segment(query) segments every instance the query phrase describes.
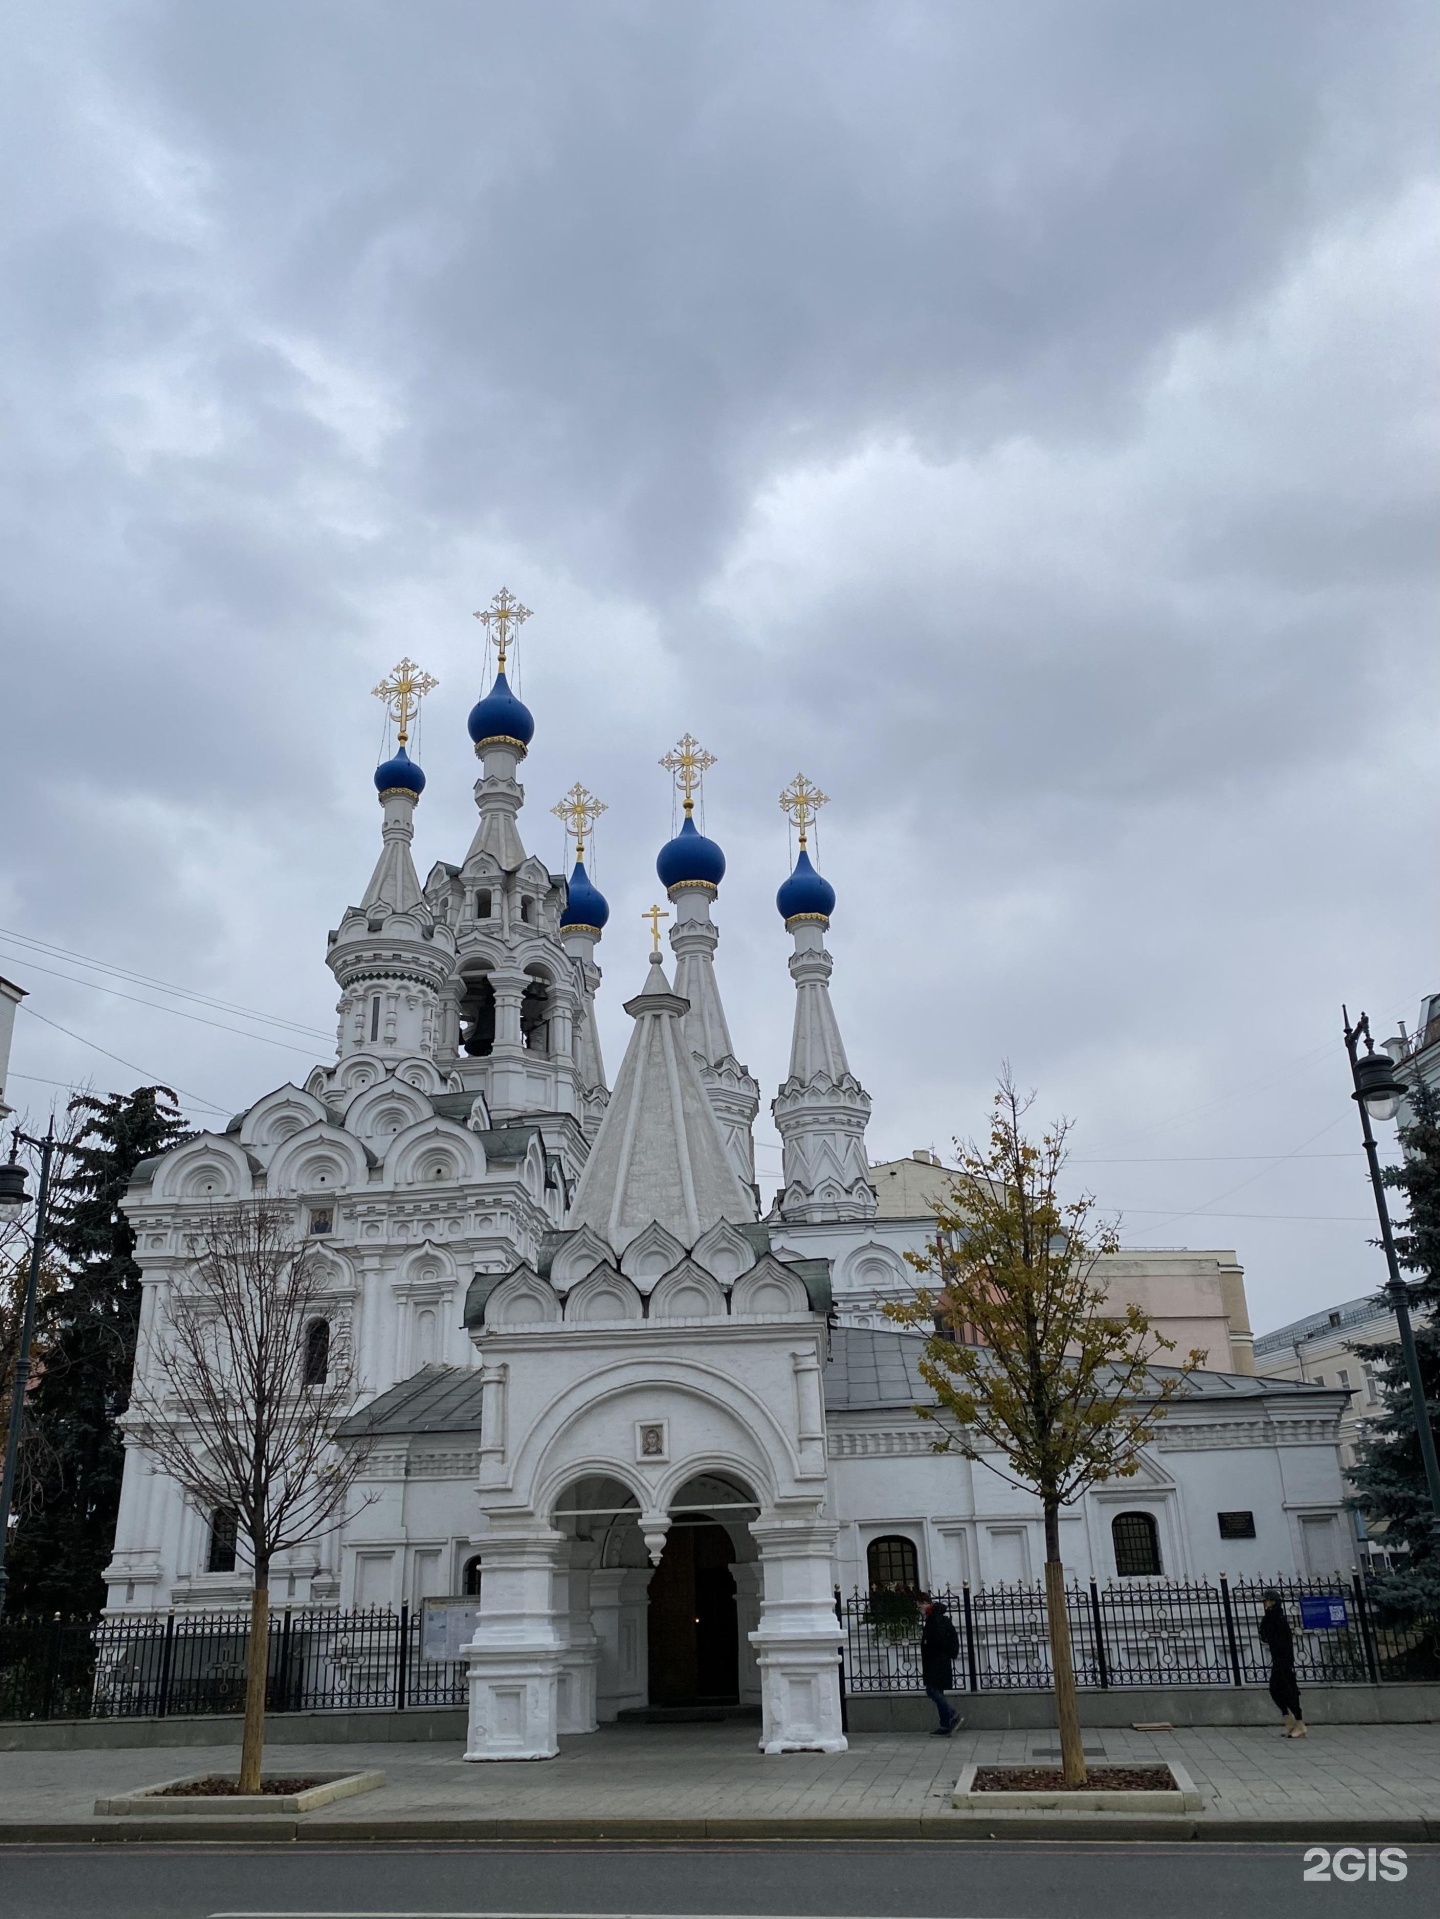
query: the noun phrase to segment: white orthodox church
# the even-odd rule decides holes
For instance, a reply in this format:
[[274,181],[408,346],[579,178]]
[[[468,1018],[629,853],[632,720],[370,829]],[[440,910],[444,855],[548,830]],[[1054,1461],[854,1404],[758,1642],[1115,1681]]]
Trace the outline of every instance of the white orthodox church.
[[[767,1208],[754,1180],[752,1133],[761,1087],[735,1050],[714,965],[723,852],[696,827],[692,801],[709,758],[688,735],[668,758],[684,800],[684,823],[656,863],[672,909],[673,975],[656,945],[624,1006],[634,1025],[613,1088],[607,1079],[594,1014],[607,905],[586,874],[583,845],[598,807],[579,786],[559,806],[578,842],[568,880],[524,849],[518,777],[535,725],[503,670],[525,609],[502,593],[487,620],[500,644],[499,672],[468,720],[479,761],[476,834],[461,864],[436,863],[422,886],[410,850],[425,776],[406,752],[406,724],[424,680],[407,660],[392,680],[401,744],[374,776],[382,814],[380,858],[358,903],[344,911],[326,957],[340,991],[337,1058],[139,1169],[126,1201],[144,1277],[141,1354],[164,1330],[206,1209],[258,1195],[291,1205],[328,1278],[331,1341],[345,1343],[362,1388],[338,1442],[366,1447],[364,1495],[344,1528],[281,1561],[271,1584],[276,1604],[367,1606],[478,1592],[470,1667],[470,1758],[537,1758],[627,1708],[705,1701],[760,1705],[764,1751],[841,1750],[834,1591],[883,1581],[955,1586],[1037,1578],[1043,1553],[1038,1505],[985,1464],[935,1456],[916,1416],[918,1339],[887,1327],[878,1305],[907,1289],[904,1253],[924,1246],[934,1219],[915,1186],[944,1176],[918,1162],[872,1167],[864,1145],[870,1102],[848,1059],[830,999],[832,889],[810,863],[805,828],[823,796],[798,779],[785,800],[801,829],[799,861],[778,892],[796,998],[790,1062],[771,1106],[783,1145],[783,1189]],[[1064,1557],[1079,1577],[1256,1575],[1348,1565],[1336,1440],[1342,1392],[1255,1377],[1232,1255],[1129,1256],[1116,1260],[1110,1284],[1212,1360],[1164,1424],[1137,1477],[1094,1489],[1066,1515]],[[109,1586],[112,1609],[218,1606],[242,1600],[246,1579],[213,1516],[194,1511],[131,1437]]]

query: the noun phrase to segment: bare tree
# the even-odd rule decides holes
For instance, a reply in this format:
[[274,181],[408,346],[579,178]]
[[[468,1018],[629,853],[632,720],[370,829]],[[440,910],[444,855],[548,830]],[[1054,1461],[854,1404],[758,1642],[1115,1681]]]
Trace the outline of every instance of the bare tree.
[[137,1369],[136,1394],[125,1423],[207,1518],[224,1515],[250,1560],[253,1578],[239,1792],[260,1790],[267,1672],[270,1570],[277,1555],[335,1530],[343,1522],[350,1493],[365,1463],[365,1448],[336,1449],[333,1432],[353,1402],[356,1386],[349,1344],[332,1326],[323,1284],[307,1241],[296,1239],[294,1215],[259,1203],[214,1210],[206,1222],[193,1276],[172,1294],[167,1324],[152,1328]]
[[1044,1516],[1046,1609],[1064,1777],[1073,1787],[1086,1781],[1059,1537],[1059,1511],[1096,1481],[1133,1476],[1160,1417],[1204,1355],[1193,1351],[1184,1364],[1157,1375],[1153,1364],[1174,1347],[1133,1304],[1116,1313],[1095,1277],[1098,1259],[1119,1248],[1115,1229],[1091,1222],[1092,1198],[1060,1199],[1068,1123],[1060,1120],[1036,1143],[1021,1128],[1031,1100],[1018,1095],[1007,1068],[994,1099],[989,1149],[957,1144],[959,1170],[927,1254],[907,1256],[938,1281],[883,1309],[897,1323],[929,1335],[919,1370],[938,1402],[915,1410],[943,1430],[934,1447],[993,1466],[997,1451],[1014,1473],[1010,1483],[1039,1494]]

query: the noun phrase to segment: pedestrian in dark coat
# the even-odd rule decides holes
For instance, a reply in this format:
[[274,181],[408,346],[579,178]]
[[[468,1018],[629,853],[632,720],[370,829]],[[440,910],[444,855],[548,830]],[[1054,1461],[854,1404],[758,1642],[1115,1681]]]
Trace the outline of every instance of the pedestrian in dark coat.
[[944,1604],[927,1598],[923,1603],[924,1618],[921,1636],[921,1675],[925,1692],[938,1711],[939,1721],[933,1736],[950,1736],[959,1722],[959,1716],[950,1705],[946,1693],[954,1684],[954,1661],[960,1650],[958,1635]]
[[1272,1699],[1284,1716],[1286,1738],[1305,1738],[1308,1731],[1303,1720],[1294,1663],[1293,1635],[1277,1589],[1267,1589],[1263,1595],[1264,1608],[1258,1632],[1270,1655],[1271,1669],[1268,1688]]

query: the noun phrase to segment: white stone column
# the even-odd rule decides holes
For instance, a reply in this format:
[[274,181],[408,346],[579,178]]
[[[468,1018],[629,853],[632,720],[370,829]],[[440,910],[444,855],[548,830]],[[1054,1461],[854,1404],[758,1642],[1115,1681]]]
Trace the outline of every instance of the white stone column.
[[771,1514],[758,1517],[749,1528],[759,1547],[762,1584],[760,1624],[749,1636],[759,1659],[762,1713],[761,1750],[767,1754],[801,1751],[843,1752],[848,1747],[841,1725],[838,1659],[842,1631],[833,1606],[833,1557],[839,1527],[818,1517],[781,1517]]
[[635,1703],[630,1696],[634,1684],[627,1684],[621,1672],[620,1635],[621,1588],[627,1575],[626,1568],[593,1569],[589,1575],[592,1626],[598,1645],[597,1697],[597,1720],[612,1721],[623,1707]]
[[495,997],[495,1035],[490,1058],[490,1106],[493,1117],[503,1118],[527,1111],[527,1066],[532,1060],[523,1043],[521,1027],[521,1007],[527,976],[519,967],[495,967],[490,975]]
[[738,1697],[742,1705],[751,1706],[761,1704],[761,1686],[754,1637],[759,1625],[761,1608],[761,1571],[758,1561],[733,1562],[729,1569],[735,1584],[739,1650]]
[[601,1648],[592,1621],[591,1581],[598,1548],[594,1541],[575,1539],[570,1544],[568,1570],[557,1574],[557,1599],[563,1601],[566,1623],[566,1647],[561,1657],[557,1731],[562,1734],[594,1732],[597,1728],[597,1681]]
[[480,1615],[475,1636],[466,1650],[470,1697],[467,1760],[542,1759],[558,1756],[557,1715],[558,1675],[565,1647],[555,1619],[555,1580],[565,1560],[567,1540],[539,1523],[531,1530],[488,1535],[476,1541],[482,1560]]

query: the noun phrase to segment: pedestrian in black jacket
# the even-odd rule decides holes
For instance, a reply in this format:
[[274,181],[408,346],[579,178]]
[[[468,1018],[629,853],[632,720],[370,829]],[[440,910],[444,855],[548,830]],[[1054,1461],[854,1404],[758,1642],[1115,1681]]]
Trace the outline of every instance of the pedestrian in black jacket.
[[959,1715],[952,1709],[946,1696],[954,1681],[953,1664],[959,1652],[958,1634],[943,1603],[926,1598],[923,1603],[924,1621],[921,1636],[921,1675],[925,1692],[936,1708],[940,1722],[933,1735],[950,1737],[959,1721]]
[[1271,1670],[1268,1688],[1272,1699],[1284,1715],[1285,1729],[1283,1736],[1290,1738],[1305,1738],[1308,1731],[1303,1720],[1294,1663],[1293,1636],[1277,1590],[1268,1588],[1263,1595],[1264,1610],[1258,1631],[1270,1654]]

